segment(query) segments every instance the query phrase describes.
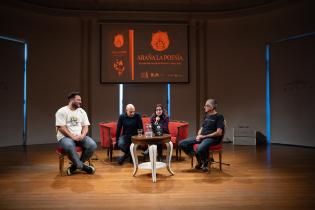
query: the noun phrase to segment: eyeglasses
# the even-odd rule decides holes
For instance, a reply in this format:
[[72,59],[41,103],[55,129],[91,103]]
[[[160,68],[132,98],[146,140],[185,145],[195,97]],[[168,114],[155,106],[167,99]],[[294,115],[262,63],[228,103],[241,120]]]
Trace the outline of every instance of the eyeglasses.
[[156,109],[156,111],[162,111],[162,109]]

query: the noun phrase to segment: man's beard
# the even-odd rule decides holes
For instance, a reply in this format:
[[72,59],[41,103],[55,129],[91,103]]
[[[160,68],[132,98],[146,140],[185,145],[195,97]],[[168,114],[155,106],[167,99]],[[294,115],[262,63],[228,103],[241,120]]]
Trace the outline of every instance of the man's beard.
[[72,103],[72,107],[75,109],[80,108],[80,104],[78,104]]

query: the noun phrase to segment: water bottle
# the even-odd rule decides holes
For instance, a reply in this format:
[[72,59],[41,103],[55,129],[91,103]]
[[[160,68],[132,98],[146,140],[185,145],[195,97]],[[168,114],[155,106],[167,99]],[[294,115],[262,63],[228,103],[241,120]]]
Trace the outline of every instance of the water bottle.
[[145,136],[147,138],[152,138],[153,136],[152,128],[151,124],[146,124],[145,129],[146,127]]

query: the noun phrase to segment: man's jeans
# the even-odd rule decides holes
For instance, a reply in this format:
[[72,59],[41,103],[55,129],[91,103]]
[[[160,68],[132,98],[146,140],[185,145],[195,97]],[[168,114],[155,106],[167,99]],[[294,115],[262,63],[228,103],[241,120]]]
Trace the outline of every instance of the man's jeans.
[[126,155],[129,155],[130,153],[131,137],[132,136],[128,136],[124,135],[126,136],[120,136],[118,142],[118,148],[123,151]]
[[[60,146],[63,148],[66,153],[68,157],[72,162],[78,169],[82,169],[83,165],[83,163],[89,159],[93,154],[97,147],[97,146],[94,140],[88,136],[86,136],[83,140],[79,141],[75,141],[70,138],[66,137],[62,138],[59,142]],[[80,158],[76,151],[76,146],[79,146],[83,148],[82,154]]]
[[196,155],[196,157],[201,159],[202,161],[206,161],[208,160],[209,152],[209,147],[212,146],[219,144],[221,142],[217,139],[213,138],[206,138],[199,141],[196,140],[196,137],[191,137],[184,140],[183,140],[179,143],[179,147],[187,154],[191,156],[192,155],[194,154],[193,144],[199,144],[198,148],[195,155]]

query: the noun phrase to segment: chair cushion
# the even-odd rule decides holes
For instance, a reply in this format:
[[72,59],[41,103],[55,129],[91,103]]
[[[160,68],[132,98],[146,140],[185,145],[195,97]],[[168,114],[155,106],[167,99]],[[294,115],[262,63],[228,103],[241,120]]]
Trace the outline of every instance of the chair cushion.
[[[65,154],[65,152],[63,148],[59,146],[58,148],[57,146],[56,152],[60,154]],[[82,152],[82,148],[80,146],[76,146],[76,152]]]
[[[209,151],[221,151],[223,148],[222,144],[216,144],[218,145],[211,146],[209,147]],[[193,147],[194,151],[198,151],[197,150],[199,146],[199,144],[194,144]]]
[[209,150],[214,151],[219,151],[223,149],[223,148],[222,144],[216,144],[218,145],[211,146],[209,149]]

